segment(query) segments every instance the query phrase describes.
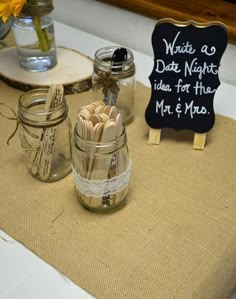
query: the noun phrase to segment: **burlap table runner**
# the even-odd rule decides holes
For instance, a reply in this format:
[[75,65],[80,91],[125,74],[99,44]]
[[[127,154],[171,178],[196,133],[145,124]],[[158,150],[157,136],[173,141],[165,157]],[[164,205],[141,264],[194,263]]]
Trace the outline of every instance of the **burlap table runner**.
[[[232,292],[236,284],[236,140],[236,125],[234,120],[220,116],[216,116],[216,125],[207,137],[207,145],[204,151],[192,150],[193,133],[185,131],[163,130],[161,144],[157,146],[147,145],[148,131],[144,118],[144,113],[151,91],[142,85],[137,84],[135,119],[127,128],[129,150],[132,158],[132,174],[127,205],[116,213],[105,215],[91,213],[79,205],[74,189],[72,173],[57,183],[43,183],[34,179],[27,173],[23,160],[18,136],[13,139],[8,147],[5,142],[14,129],[15,122],[0,118],[0,228],[66,275],[76,283],[99,298],[107,299],[118,298],[161,298],[166,299],[173,298],[186,299],[193,298],[218,299],[227,298]],[[78,108],[91,100],[91,92],[67,97],[71,118],[74,125]],[[0,81],[0,102],[7,103],[16,109],[18,97],[22,92],[11,88]]]

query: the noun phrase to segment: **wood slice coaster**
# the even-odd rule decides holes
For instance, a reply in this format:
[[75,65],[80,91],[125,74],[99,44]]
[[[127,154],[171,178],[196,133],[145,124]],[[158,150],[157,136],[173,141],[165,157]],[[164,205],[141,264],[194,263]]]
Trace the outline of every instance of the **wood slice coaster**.
[[29,72],[20,67],[17,60],[16,47],[8,47],[0,51],[0,78],[9,85],[21,90],[26,91],[37,88],[43,87],[47,87],[53,84],[61,84],[64,86],[65,94],[69,94],[78,93],[90,89],[92,85],[91,79],[93,70],[93,63],[91,59],[74,50],[61,47],[57,47],[57,53],[58,63],[54,68],[44,72]]

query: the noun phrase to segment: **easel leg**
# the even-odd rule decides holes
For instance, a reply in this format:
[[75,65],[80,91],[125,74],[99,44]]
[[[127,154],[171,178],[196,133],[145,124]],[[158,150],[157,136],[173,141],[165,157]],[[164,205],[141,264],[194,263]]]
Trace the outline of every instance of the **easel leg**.
[[206,137],[206,133],[201,134],[197,133],[195,133],[194,136],[193,149],[203,150],[205,146]]
[[149,133],[149,139],[148,143],[151,144],[160,144],[161,133],[161,129],[154,129],[150,128]]

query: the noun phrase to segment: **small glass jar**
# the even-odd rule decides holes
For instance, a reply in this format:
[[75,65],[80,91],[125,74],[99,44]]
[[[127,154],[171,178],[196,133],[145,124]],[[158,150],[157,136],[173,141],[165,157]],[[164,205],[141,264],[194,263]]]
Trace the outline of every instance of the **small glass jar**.
[[[123,123],[126,125],[132,121],[134,117],[134,103],[135,81],[135,67],[133,53],[128,49],[120,48],[116,46],[112,46],[108,47],[102,48],[95,52],[94,69],[92,78],[93,90],[93,97],[94,101],[103,100],[106,105],[115,105],[122,114],[123,119]],[[127,51],[127,54],[125,60],[118,62],[113,62],[114,52],[120,49],[123,49]]]
[[28,71],[35,72],[39,72],[46,71],[56,66],[57,62],[56,46],[55,43],[54,26],[52,18],[48,14],[43,16],[20,16],[16,18],[13,27],[13,31],[16,44],[17,55],[19,64],[22,68]]
[[42,89],[36,89],[25,93],[19,98],[18,107],[18,120],[20,125],[19,132],[21,142],[21,146],[23,150],[26,166],[30,174],[41,181],[51,182],[59,180],[71,172],[71,125],[70,120],[68,117],[68,107],[64,98],[62,102],[56,107],[45,111],[45,106],[48,93],[48,88]]
[[74,182],[79,201],[84,207],[96,212],[100,212],[113,211],[123,206],[126,201],[131,170],[131,162],[129,156],[125,130],[122,133],[117,139],[107,142],[95,142],[86,140],[80,137],[75,127],[72,149],[72,159]]

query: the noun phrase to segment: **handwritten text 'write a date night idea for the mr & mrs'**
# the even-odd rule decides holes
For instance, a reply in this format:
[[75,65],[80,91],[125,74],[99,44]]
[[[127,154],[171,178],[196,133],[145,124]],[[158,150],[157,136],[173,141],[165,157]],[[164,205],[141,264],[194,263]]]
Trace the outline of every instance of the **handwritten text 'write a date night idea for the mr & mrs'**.
[[206,132],[211,129],[214,123],[214,119],[213,98],[219,84],[218,72],[220,61],[227,44],[227,34],[224,27],[217,25],[201,28],[190,25],[182,27],[169,23],[165,23],[155,27],[152,40],[155,57],[153,71],[149,78],[152,85],[152,96],[146,111],[146,120],[149,126],[153,128],[158,128],[171,127],[177,129],[190,129],[196,132]]

